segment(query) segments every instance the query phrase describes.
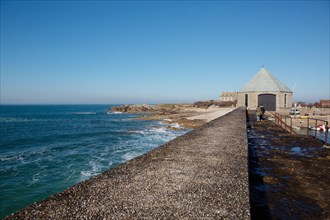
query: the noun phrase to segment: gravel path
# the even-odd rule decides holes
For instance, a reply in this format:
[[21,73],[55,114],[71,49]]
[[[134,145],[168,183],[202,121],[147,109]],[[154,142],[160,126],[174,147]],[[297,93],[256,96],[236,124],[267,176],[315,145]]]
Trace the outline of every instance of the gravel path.
[[229,219],[250,219],[250,213],[248,183],[248,173],[246,123],[245,109],[241,108],[229,113],[225,116],[214,120],[195,130],[173,140],[148,153],[101,174],[91,179],[69,188],[63,192],[36,203],[8,217],[8,219],[218,219],[222,218]]

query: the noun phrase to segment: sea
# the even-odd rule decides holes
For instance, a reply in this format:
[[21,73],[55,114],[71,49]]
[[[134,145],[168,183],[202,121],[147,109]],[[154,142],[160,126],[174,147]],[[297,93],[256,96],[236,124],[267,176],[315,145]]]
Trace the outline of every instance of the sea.
[[138,114],[124,114],[108,112],[112,105],[0,105],[1,112],[0,121],[0,219],[36,201],[44,199],[52,194],[60,192],[69,187],[143,154],[189,131],[189,129],[171,129],[171,127],[178,128],[178,124],[165,125],[162,121],[146,120],[137,120]]

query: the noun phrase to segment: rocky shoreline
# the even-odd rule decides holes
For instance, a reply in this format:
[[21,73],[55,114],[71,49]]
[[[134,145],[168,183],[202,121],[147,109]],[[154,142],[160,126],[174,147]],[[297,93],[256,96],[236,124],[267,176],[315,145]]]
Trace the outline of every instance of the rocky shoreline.
[[[141,114],[137,119],[146,120],[161,120],[165,124],[171,124],[176,123],[185,128],[194,128],[199,127],[205,124],[205,123],[233,110],[235,108],[228,108],[220,107],[216,105],[205,105],[205,102],[204,105],[194,104],[166,104],[150,105],[144,104],[126,105],[114,106],[108,111],[115,113],[134,113]],[[212,116],[208,114],[217,112],[219,113]]]

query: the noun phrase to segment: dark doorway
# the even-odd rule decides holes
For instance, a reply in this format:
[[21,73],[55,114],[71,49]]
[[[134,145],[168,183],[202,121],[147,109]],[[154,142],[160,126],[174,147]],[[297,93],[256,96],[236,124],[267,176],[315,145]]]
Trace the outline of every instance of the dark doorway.
[[258,105],[263,105],[267,111],[276,111],[276,95],[270,94],[262,94],[258,95]]
[[248,94],[245,94],[245,106],[248,106]]

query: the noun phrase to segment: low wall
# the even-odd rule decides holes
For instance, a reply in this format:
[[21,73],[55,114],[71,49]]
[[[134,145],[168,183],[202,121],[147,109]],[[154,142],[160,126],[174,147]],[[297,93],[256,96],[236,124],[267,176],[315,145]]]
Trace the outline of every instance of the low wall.
[[217,219],[221,218],[240,219],[249,219],[250,215],[248,175],[248,149],[246,127],[246,116],[244,108],[239,108],[159,147],[146,154],[129,161],[119,166],[69,188],[61,193],[51,196],[44,200],[33,204],[7,217],[9,219]]

